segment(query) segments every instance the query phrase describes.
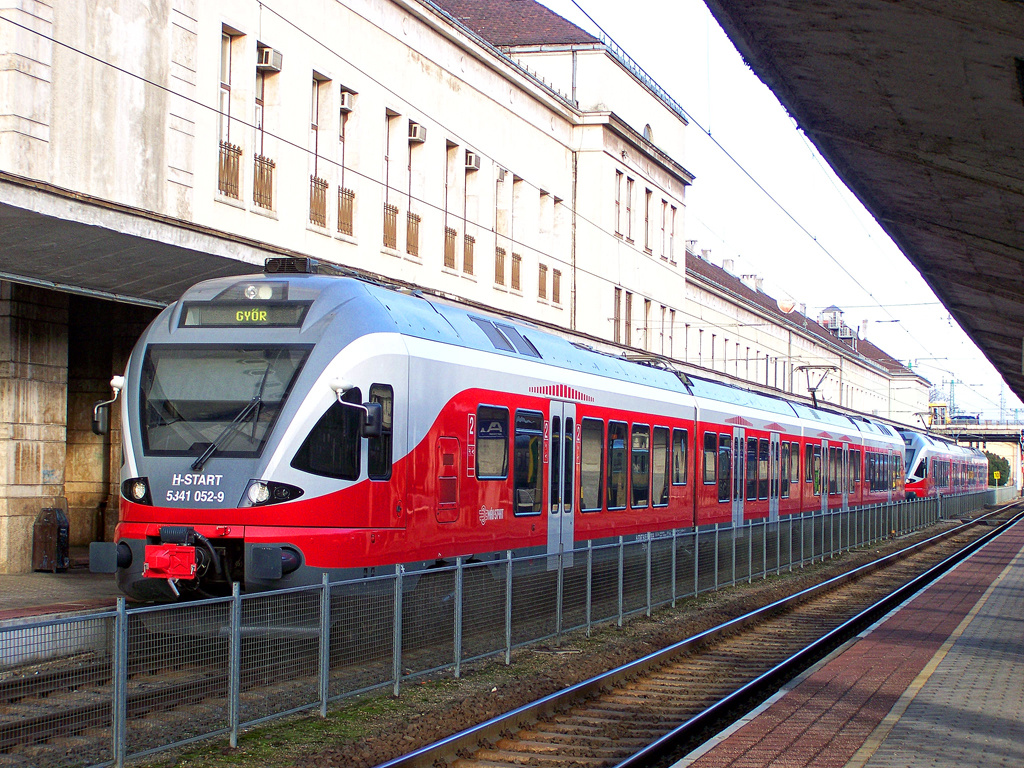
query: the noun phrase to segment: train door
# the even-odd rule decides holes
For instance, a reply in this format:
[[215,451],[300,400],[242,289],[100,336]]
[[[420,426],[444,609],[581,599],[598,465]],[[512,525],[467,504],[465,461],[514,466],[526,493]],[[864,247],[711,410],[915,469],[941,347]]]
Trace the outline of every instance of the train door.
[[849,444],[845,442],[842,444],[841,459],[841,468],[840,479],[842,499],[842,511],[846,513],[849,509],[849,495],[851,483],[850,479],[851,475]]
[[[576,423],[575,404],[552,400],[550,407],[550,456],[548,482],[549,486],[547,527],[548,533],[547,544],[548,554],[557,555],[560,550],[568,553],[562,563],[567,567],[572,565],[572,552],[574,544],[574,502],[576,494]],[[558,558],[548,558],[548,570],[558,569]]]
[[829,461],[828,444],[828,439],[821,439],[820,486],[821,491],[820,500],[820,510],[822,514],[827,513],[829,502],[829,492],[830,488],[829,479],[831,470],[831,462]]
[[769,457],[769,521],[774,522],[778,520],[779,516],[781,488],[780,477],[780,433],[772,432],[770,436]]
[[743,507],[745,486],[744,471],[746,465],[745,458],[745,429],[741,427],[733,427],[733,446],[732,523],[735,528],[743,525],[744,513]]

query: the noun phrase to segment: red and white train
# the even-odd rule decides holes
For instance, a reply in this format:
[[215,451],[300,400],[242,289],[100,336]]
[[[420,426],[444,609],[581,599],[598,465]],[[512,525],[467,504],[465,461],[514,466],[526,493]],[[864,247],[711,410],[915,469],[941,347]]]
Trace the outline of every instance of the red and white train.
[[907,475],[905,485],[905,493],[908,498],[930,497],[986,488],[988,480],[988,461],[984,454],[976,448],[968,448],[934,435],[907,430],[900,430],[905,440]]
[[93,569],[116,572],[121,588],[132,597],[151,601],[224,594],[236,580],[248,591],[284,587],[379,573],[400,564],[415,570],[462,555],[486,558],[511,549],[517,554],[558,553],[586,542],[717,523],[735,524],[899,499],[904,497],[904,438],[891,426],[866,416],[846,415],[606,355],[530,326],[352,278],[316,274],[305,260],[270,260],[264,276],[204,281],[162,312],[142,336],[127,365],[122,403],[124,457],[121,510],[115,543],[94,545]]

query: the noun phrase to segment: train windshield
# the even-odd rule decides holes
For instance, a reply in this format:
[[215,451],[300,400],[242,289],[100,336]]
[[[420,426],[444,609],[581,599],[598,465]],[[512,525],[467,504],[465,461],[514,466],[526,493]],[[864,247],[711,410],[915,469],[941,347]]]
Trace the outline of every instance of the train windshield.
[[272,428],[310,351],[310,346],[200,346],[156,345],[148,348],[143,361],[140,391],[141,434],[145,454],[157,456],[201,456],[214,446],[219,457],[254,458],[260,455]]

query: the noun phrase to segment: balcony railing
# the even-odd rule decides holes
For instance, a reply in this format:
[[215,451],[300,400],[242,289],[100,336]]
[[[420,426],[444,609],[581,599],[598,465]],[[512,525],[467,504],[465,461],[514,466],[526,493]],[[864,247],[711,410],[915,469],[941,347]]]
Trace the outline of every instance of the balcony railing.
[[496,247],[495,252],[495,274],[494,278],[497,285],[505,285],[505,262],[506,250],[500,247]]
[[274,170],[276,166],[275,161],[263,155],[254,155],[254,173],[253,202],[258,206],[269,209],[273,209],[273,180]]
[[327,227],[327,194],[328,184],[327,180],[314,176],[310,176],[310,207],[309,218],[310,222],[318,226],[323,227]]
[[454,228],[446,227],[445,230],[444,256],[444,264],[445,268],[452,269],[456,269],[456,252],[457,232]]
[[240,160],[243,149],[223,140],[220,144],[219,158],[218,191],[223,195],[236,199],[240,199]]
[[512,256],[511,273],[511,289],[517,291],[521,291],[521,266],[522,258],[520,254],[513,252]]
[[389,204],[385,204],[384,209],[384,230],[383,243],[386,248],[397,249],[397,229],[398,207]]
[[464,239],[464,246],[463,269],[464,273],[470,275],[474,274],[474,254],[475,238],[467,234]]
[[352,189],[339,188],[338,203],[338,217],[337,221],[338,231],[343,234],[350,236],[354,234],[354,203],[355,193]]
[[407,233],[406,250],[409,255],[415,256],[419,256],[419,227],[421,220],[420,216],[411,212],[407,212]]

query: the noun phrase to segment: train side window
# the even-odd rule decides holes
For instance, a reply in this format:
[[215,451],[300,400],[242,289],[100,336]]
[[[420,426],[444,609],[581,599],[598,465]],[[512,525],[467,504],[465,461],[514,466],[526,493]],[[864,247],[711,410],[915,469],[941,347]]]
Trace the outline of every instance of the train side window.
[[760,439],[759,444],[758,469],[758,495],[760,499],[767,499],[769,494],[769,439]]
[[604,426],[603,421],[591,418],[583,418],[581,424],[581,469],[580,484],[581,506],[582,511],[598,511],[602,508],[601,499],[602,477],[604,462]]
[[361,395],[358,387],[347,391],[342,398],[342,402],[334,402],[321,417],[307,436],[291,461],[291,467],[316,475],[346,480],[357,480],[360,472],[361,421],[362,411],[345,404],[361,404]]
[[561,466],[561,450],[562,446],[561,431],[561,416],[552,416],[551,420],[550,445],[551,450],[549,480],[550,484],[549,493],[549,508],[551,512],[558,512],[561,501],[561,492],[560,475],[557,468]]
[[628,425],[623,422],[609,422],[608,428],[607,479],[607,506],[609,510],[625,508],[627,503],[628,463]]
[[795,486],[794,491],[799,494],[800,472],[800,448],[798,442],[793,442],[791,448],[790,482],[792,486]]
[[645,508],[649,505],[650,493],[650,426],[634,424],[632,429],[631,448],[631,488],[632,492],[631,503],[632,508]]
[[860,483],[862,470],[861,468],[862,460],[862,453],[859,449],[852,452],[851,457],[852,455],[853,471],[853,480],[855,484]]
[[757,500],[757,439],[752,437],[747,439],[746,462],[746,474],[747,478],[746,497],[747,500]]
[[837,449],[834,447],[829,447],[827,456],[828,482],[828,495],[836,495],[838,492],[838,472]]
[[782,441],[780,449],[780,492],[781,498],[789,498],[790,490],[790,443],[787,441]]
[[672,460],[673,471],[672,480],[673,485],[685,485],[687,481],[688,453],[688,431],[684,429],[673,429]]
[[731,501],[732,472],[732,453],[731,436],[727,434],[720,434],[719,438],[718,457],[718,502],[727,502]]
[[709,432],[704,432],[703,455],[703,483],[707,485],[717,484],[717,433]]
[[820,445],[808,446],[813,449],[813,492],[815,496],[820,496],[822,492],[822,448]]
[[654,427],[652,439],[651,467],[652,481],[652,500],[654,507],[667,506],[669,499],[669,481],[668,468],[669,430],[665,427]]
[[391,478],[392,468],[393,404],[394,398],[392,386],[381,384],[374,384],[370,386],[369,395],[370,402],[380,403],[382,407],[382,432],[380,436],[368,438],[367,444],[368,462],[368,475],[370,479],[385,480]]
[[805,447],[805,460],[804,464],[805,468],[805,482],[809,483],[813,482],[813,446],[809,442]]
[[517,410],[515,414],[514,493],[514,510],[516,514],[540,514],[543,507],[543,459],[544,417],[540,412]]
[[508,408],[488,406],[479,406],[477,410],[476,427],[476,474],[478,479],[506,479],[508,472],[508,463],[509,413]]

